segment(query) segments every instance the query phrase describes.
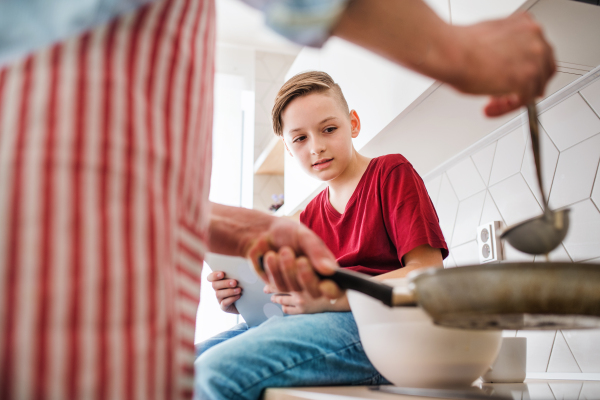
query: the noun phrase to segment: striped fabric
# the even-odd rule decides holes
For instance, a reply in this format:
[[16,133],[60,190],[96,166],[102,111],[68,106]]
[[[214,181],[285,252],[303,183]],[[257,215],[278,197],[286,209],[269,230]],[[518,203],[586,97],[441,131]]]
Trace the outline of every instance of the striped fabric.
[[161,0],[111,23],[33,55],[0,71],[0,399],[190,399],[193,385],[194,329],[207,227],[211,150],[214,37],[214,5],[212,0]]

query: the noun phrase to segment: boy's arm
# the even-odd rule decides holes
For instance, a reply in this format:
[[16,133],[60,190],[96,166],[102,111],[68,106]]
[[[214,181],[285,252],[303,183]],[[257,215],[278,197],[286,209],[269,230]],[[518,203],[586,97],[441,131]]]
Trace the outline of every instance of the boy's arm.
[[372,279],[380,280],[406,277],[406,275],[410,272],[418,269],[430,267],[439,267],[444,263],[440,249],[431,247],[430,245],[424,244],[426,245],[421,245],[408,252],[403,258],[404,263],[404,267],[375,277]]

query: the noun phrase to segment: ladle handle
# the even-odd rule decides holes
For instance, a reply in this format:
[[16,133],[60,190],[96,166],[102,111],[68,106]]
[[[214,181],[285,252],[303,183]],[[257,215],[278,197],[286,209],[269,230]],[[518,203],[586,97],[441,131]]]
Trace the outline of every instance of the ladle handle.
[[548,215],[549,211],[547,202],[542,182],[541,167],[540,144],[539,126],[537,116],[537,109],[535,104],[532,100],[527,106],[529,124],[529,128],[531,140],[537,179],[541,194],[541,196],[545,214]]
[[[338,269],[331,275],[325,275],[319,274],[316,270],[315,273],[322,279],[329,279],[333,281],[341,288],[354,290],[362,293],[374,298],[391,307],[393,306],[393,287],[373,280],[365,277],[366,275],[345,269]],[[258,260],[259,266],[264,272],[263,257],[261,256]]]

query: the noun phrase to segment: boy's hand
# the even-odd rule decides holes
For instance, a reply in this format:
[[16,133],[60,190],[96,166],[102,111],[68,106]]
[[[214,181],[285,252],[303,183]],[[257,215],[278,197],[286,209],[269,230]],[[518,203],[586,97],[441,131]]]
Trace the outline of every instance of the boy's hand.
[[237,281],[232,279],[225,279],[225,273],[220,271],[211,272],[207,277],[207,281],[212,282],[212,286],[216,293],[216,296],[221,309],[228,313],[239,314],[234,302],[238,300],[241,296],[242,289],[238,285]]
[[266,285],[264,289],[264,293],[272,293],[271,302],[282,305],[282,309],[284,313],[292,315],[303,314],[310,314],[331,311],[351,311],[345,299],[345,294],[333,304],[332,304],[330,299],[323,296],[317,298],[313,298],[306,292],[278,293],[276,289],[270,285]]

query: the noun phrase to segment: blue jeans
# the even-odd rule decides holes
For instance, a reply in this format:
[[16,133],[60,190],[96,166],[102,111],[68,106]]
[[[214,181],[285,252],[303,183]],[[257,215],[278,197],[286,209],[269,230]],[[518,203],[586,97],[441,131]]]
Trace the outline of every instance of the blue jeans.
[[195,400],[259,399],[264,388],[272,387],[324,386],[325,385],[369,385],[390,384],[377,371],[368,360],[359,338],[357,327],[351,312],[327,313],[279,317],[274,317],[257,327],[250,329],[242,324],[201,344],[199,349],[202,353],[195,362]]

